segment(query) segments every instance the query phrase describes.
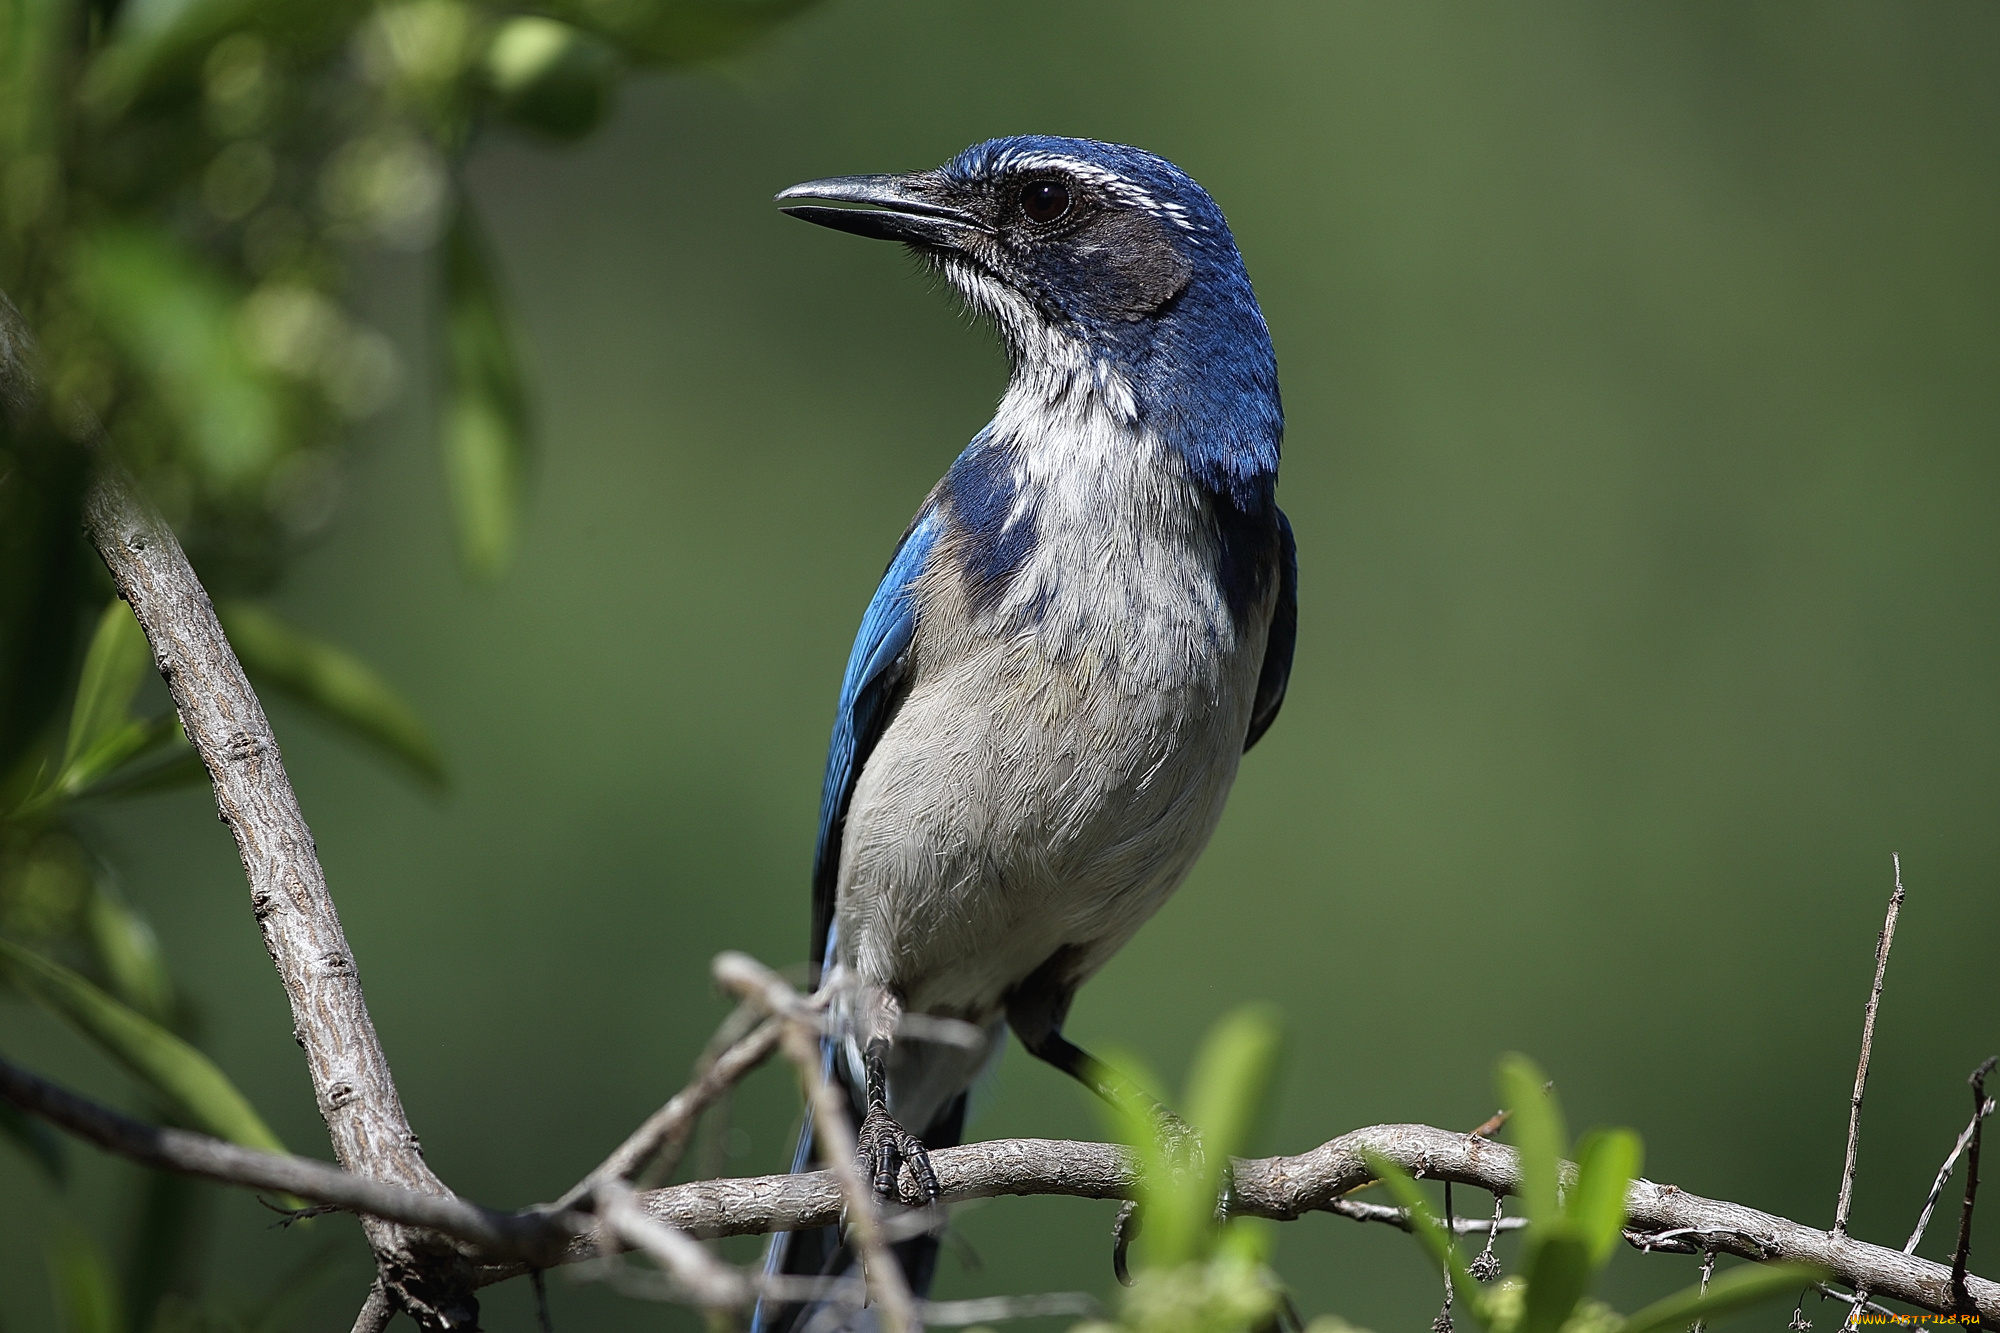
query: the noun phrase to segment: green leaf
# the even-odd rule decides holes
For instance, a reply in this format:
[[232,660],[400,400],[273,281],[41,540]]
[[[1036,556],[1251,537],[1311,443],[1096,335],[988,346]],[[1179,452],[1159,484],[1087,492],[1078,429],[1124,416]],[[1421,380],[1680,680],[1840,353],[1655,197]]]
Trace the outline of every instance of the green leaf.
[[78,759],[101,747],[104,742],[130,727],[129,708],[151,659],[145,636],[126,601],[114,597],[101,616],[84,661],[72,710],[62,762],[64,771],[71,769]]
[[1219,1180],[1229,1158],[1243,1152],[1266,1101],[1282,1042],[1280,1025],[1274,1008],[1249,1004],[1225,1016],[1211,1028],[1190,1072],[1186,1105]]
[[85,923],[94,952],[117,997],[146,1017],[163,1025],[171,1020],[175,1007],[174,988],[152,927],[100,877],[85,913]]
[[350,36],[362,6],[353,0],[178,0],[172,3],[126,4],[120,9],[112,40],[98,54],[81,81],[81,101],[98,119],[108,121],[126,112],[136,102],[170,88],[186,89],[198,80],[203,60],[218,42],[233,32],[257,33],[282,50],[292,64],[303,67],[331,52]]
[[1589,1133],[1578,1147],[1579,1181],[1568,1201],[1568,1214],[1589,1249],[1591,1267],[1600,1267],[1607,1260],[1619,1238],[1624,1224],[1626,1195],[1630,1182],[1639,1175],[1643,1160],[1643,1145],[1638,1135],[1631,1130],[1621,1129]]
[[51,148],[59,112],[67,43],[73,23],[72,7],[63,0],[8,0],[0,5],[0,162],[7,163],[9,196],[0,207],[0,228],[19,236],[53,214],[59,191],[57,159]]
[[683,64],[726,54],[749,43],[780,22],[808,7],[814,0],[553,0],[545,10],[602,36],[635,63],[659,67]]
[[1492,1309],[1489,1293],[1471,1275],[1459,1257],[1451,1238],[1437,1219],[1417,1182],[1395,1162],[1380,1154],[1364,1150],[1364,1156],[1371,1170],[1400,1206],[1408,1211],[1413,1232],[1430,1252],[1434,1260],[1448,1273],[1456,1299],[1483,1323],[1492,1323]]
[[124,1333],[126,1325],[117,1285],[110,1265],[99,1246],[72,1223],[59,1224],[45,1251],[54,1301],[63,1333]]
[[487,250],[465,198],[460,197],[444,242],[444,296],[448,370],[441,435],[464,567],[470,572],[487,577],[500,571],[509,560],[516,538],[528,452],[528,409],[510,331]]
[[125,798],[178,788],[207,780],[208,774],[205,765],[182,731],[177,714],[171,713],[150,723],[149,739],[114,770],[95,780],[77,794],[95,799]]
[[1175,1152],[1193,1145],[1169,1144],[1157,1115],[1157,1102],[1147,1090],[1157,1085],[1144,1066],[1126,1056],[1107,1063],[1117,1094],[1100,1103],[1115,1137],[1132,1150],[1137,1163],[1143,1223],[1140,1242],[1150,1262],[1173,1266],[1189,1261],[1200,1252],[1202,1235],[1211,1224],[1214,1195],[1203,1191],[1184,1152]]
[[417,712],[374,670],[349,652],[295,628],[257,605],[233,600],[217,605],[217,611],[231,644],[250,676],[259,686],[275,689],[363,738],[408,767],[431,786],[442,788],[448,778],[438,746]]
[[105,737],[59,774],[56,782],[35,805],[44,805],[56,800],[113,794],[128,794],[142,785],[140,779],[155,771],[144,762],[173,747],[187,748],[177,714],[171,712],[150,720],[128,722]]
[[62,965],[12,942],[0,938],[0,974],[87,1037],[165,1101],[191,1125],[213,1135],[252,1148],[283,1153],[283,1145],[233,1083],[204,1054]]
[[1544,1092],[1547,1082],[1540,1068],[1522,1054],[1508,1054],[1499,1061],[1496,1082],[1502,1104],[1511,1110],[1510,1123],[1520,1155],[1522,1179],[1521,1193],[1531,1225],[1530,1236],[1545,1236],[1555,1229],[1560,1217],[1559,1168],[1568,1137],[1554,1092]]
[[560,139],[576,139],[597,126],[609,107],[621,73],[619,56],[607,43],[564,22],[537,15],[520,15],[500,23],[487,50],[486,73],[503,115],[517,124]]
[[74,289],[99,328],[119,347],[127,363],[145,375],[192,451],[190,459],[219,488],[245,493],[264,482],[287,442],[291,407],[273,376],[254,363],[242,332],[235,284],[197,260],[161,231],[130,225],[102,227],[78,239],[72,257]]
[[46,829],[24,847],[5,849],[11,854],[0,857],[0,930],[23,940],[40,940],[70,937],[75,933],[94,887],[90,859],[74,836],[61,828]]
[[1714,1278],[1705,1294],[1692,1286],[1641,1309],[1624,1321],[1618,1333],[1656,1333],[1660,1330],[1681,1328],[1697,1319],[1715,1318],[1825,1279],[1823,1269],[1795,1263],[1743,1265]]
[[1227,1015],[1212,1027],[1193,1063],[1186,1100],[1194,1121],[1192,1139],[1178,1122],[1161,1122],[1155,1102],[1139,1090],[1146,1078],[1127,1079],[1132,1093],[1116,1101],[1117,1132],[1139,1158],[1145,1194],[1143,1242],[1150,1262],[1166,1268],[1209,1257],[1217,1237],[1216,1204],[1230,1157],[1242,1148],[1263,1105],[1280,1046],[1279,1026],[1272,1010],[1252,1005]]
[[1557,1333],[1586,1293],[1593,1270],[1588,1244],[1574,1233],[1543,1236],[1529,1258],[1524,1309],[1518,1333]]
[[13,1143],[36,1163],[52,1185],[60,1187],[66,1183],[68,1172],[67,1154],[62,1140],[47,1124],[23,1112],[10,1103],[0,1102],[0,1137]]

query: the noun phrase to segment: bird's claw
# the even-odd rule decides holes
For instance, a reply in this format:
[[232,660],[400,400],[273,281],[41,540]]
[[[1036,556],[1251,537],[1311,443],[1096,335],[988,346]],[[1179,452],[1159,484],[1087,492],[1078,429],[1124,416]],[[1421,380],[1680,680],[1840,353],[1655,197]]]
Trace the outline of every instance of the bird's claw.
[[1199,1169],[1205,1158],[1204,1148],[1198,1132],[1183,1119],[1162,1105],[1152,1108],[1156,1131],[1168,1160],[1177,1163],[1184,1169]]
[[[924,1207],[938,1199],[942,1192],[928,1158],[928,1152],[921,1140],[904,1129],[878,1104],[870,1108],[858,1131],[857,1156],[871,1190],[879,1198],[913,1207]],[[908,1165],[915,1189],[915,1198],[903,1194],[900,1167]]]
[[[1194,1127],[1163,1106],[1154,1106],[1152,1111],[1156,1131],[1167,1161],[1173,1164],[1176,1172],[1199,1173],[1206,1167],[1206,1147]],[[1218,1178],[1219,1182],[1215,1206],[1215,1219],[1218,1224],[1227,1222],[1234,1197],[1233,1172],[1230,1163],[1224,1162]]]
[[1113,1269],[1115,1278],[1121,1286],[1130,1287],[1135,1283],[1129,1269],[1129,1247],[1139,1233],[1142,1221],[1137,1200],[1127,1200],[1121,1207],[1114,1221],[1113,1230],[1114,1243],[1113,1256]]

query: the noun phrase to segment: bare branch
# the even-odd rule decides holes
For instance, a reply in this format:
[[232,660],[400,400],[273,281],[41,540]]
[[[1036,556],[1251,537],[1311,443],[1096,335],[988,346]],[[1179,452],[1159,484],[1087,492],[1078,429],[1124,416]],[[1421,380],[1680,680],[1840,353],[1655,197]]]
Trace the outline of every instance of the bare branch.
[[[1339,1198],[1330,1202],[1323,1210],[1361,1222],[1386,1224],[1408,1233],[1413,1230],[1408,1209],[1349,1198]],[[1452,1218],[1448,1229],[1456,1235],[1496,1235],[1500,1232],[1525,1229],[1528,1224],[1525,1218],[1500,1216],[1490,1219],[1458,1215]]]
[[383,1333],[393,1319],[395,1312],[393,1301],[379,1273],[372,1281],[368,1294],[353,1324],[351,1333]]
[[1995,1111],[1996,1101],[1989,1097],[1980,1106],[1972,1119],[1958,1137],[1939,1170],[1927,1198],[1917,1223],[1903,1249],[1905,1253],[1914,1253],[1923,1236],[1934,1213],[1937,1203],[1958,1159],[1968,1146],[1980,1120]]
[[1894,887],[1878,942],[1874,980],[1865,1009],[1861,1048],[1850,1106],[1850,1116],[1844,1166],[1833,1231],[1835,1235],[1846,1235],[1851,1214],[1852,1195],[1857,1162],[1860,1118],[1872,1049],[1872,1038],[1898,915],[1904,898],[1904,890],[1901,884],[1899,855],[1892,855],[1894,870]]
[[[251,903],[290,1000],[296,1037],[305,1051],[316,1097],[340,1163],[355,1174],[448,1198],[451,1193],[427,1166],[408,1122],[365,1003],[353,958],[266,716],[172,530],[138,493],[99,431],[89,442],[97,473],[84,505],[85,527],[143,630],[179,713],[181,723],[211,775],[219,813],[234,835],[251,890]],[[477,1327],[472,1270],[449,1244],[371,1215],[363,1223],[393,1302],[430,1330]],[[31,364],[34,336],[12,304],[0,294],[0,402],[18,420],[40,395]]]
[[745,954],[724,952],[712,965],[717,982],[744,1000],[754,1000],[783,1021],[781,1044],[803,1083],[820,1150],[838,1184],[851,1240],[863,1263],[864,1274],[888,1333],[918,1333],[913,1297],[884,1237],[876,1201],[862,1180],[855,1157],[855,1133],[842,1096],[822,1074],[817,1020],[802,998],[780,976]]
[[1081,1292],[1054,1292],[1041,1294],[987,1297],[950,1301],[928,1301],[922,1307],[924,1323],[947,1328],[1023,1318],[1057,1316],[1092,1317],[1101,1314],[1101,1307],[1093,1297]]
[[1975,1110],[1970,1141],[1966,1154],[1967,1172],[1959,1232],[1953,1256],[1951,1281],[1955,1311],[1967,1311],[1972,1304],[1967,1288],[1967,1268],[1975,1203],[1978,1186],[1982,1127],[1985,1111],[1992,1105],[1985,1095],[1985,1078],[2000,1062],[2000,1056],[1987,1058],[1969,1078]]
[[606,1178],[595,1185],[600,1224],[619,1244],[600,1246],[608,1253],[627,1246],[653,1258],[668,1274],[684,1300],[705,1309],[727,1310],[747,1307],[754,1298],[754,1286],[742,1272],[722,1262],[695,1239],[647,1214],[635,1204],[633,1192],[616,1178]]
[[556,1209],[571,1208],[590,1197],[594,1189],[605,1181],[623,1181],[665,1144],[682,1144],[700,1111],[761,1064],[778,1045],[783,1023],[771,1018],[733,1044],[627,1138],[623,1144],[557,1202]]
[[1898,1319],[1895,1313],[1887,1308],[1868,1300],[1864,1295],[1844,1293],[1836,1290],[1823,1283],[1814,1283],[1812,1289],[1816,1290],[1824,1297],[1845,1303],[1856,1310],[1888,1320]]
[[[1706,1295],[1714,1273],[1717,1254],[1715,1248],[1704,1249],[1699,1281],[1699,1293]],[[1697,1319],[1690,1329],[1688,1333],[1704,1333],[1706,1326],[1706,1319]]]
[[[442,1197],[451,1193],[427,1166],[405,1113],[363,997],[358,971],[269,723],[173,533],[107,457],[85,507],[89,533],[148,638],[158,667],[172,692],[184,728],[211,775],[219,811],[234,835],[251,890],[251,904],[290,1001],[295,1029],[337,1157],[353,1173]],[[364,1225],[395,1302],[427,1329],[472,1328],[478,1321],[470,1270],[448,1244],[373,1216]]]
[[[482,1286],[546,1266],[596,1258],[589,1220],[577,1214],[497,1214],[466,1203],[357,1178],[323,1163],[245,1149],[197,1134],[143,1125],[0,1062],[0,1097],[106,1148],[150,1166],[317,1200],[436,1231],[480,1249]],[[1758,1261],[1785,1260],[1818,1265],[1835,1281],[1941,1314],[1953,1312],[1953,1275],[1947,1266],[1650,1181],[1637,1180],[1628,1193],[1628,1240],[1642,1249],[1715,1250]],[[1356,1130],[1300,1155],[1233,1162],[1233,1212],[1287,1220],[1315,1211],[1349,1212],[1347,1195],[1375,1181],[1366,1158],[1376,1153],[1416,1175],[1508,1194],[1519,1190],[1518,1156],[1512,1147],[1442,1129],[1417,1125],[1383,1125]],[[1010,1195],[1047,1195],[1124,1200],[1135,1195],[1138,1171],[1128,1150],[1108,1144],[1014,1138],[936,1150],[930,1155],[946,1202]],[[696,1238],[760,1233],[833,1224],[842,1218],[843,1194],[831,1170],[795,1174],[700,1181],[633,1195],[633,1202],[646,1216]],[[2000,1283],[1968,1275],[1963,1283],[1970,1308],[1986,1322],[2000,1324]],[[558,1240],[561,1253],[526,1253]]]
[[358,1175],[317,1160],[242,1147],[204,1134],[146,1124],[70,1092],[0,1058],[0,1098],[113,1153],[146,1166],[238,1186],[301,1197],[359,1213],[366,1218],[432,1230],[473,1245],[485,1256],[505,1254],[524,1260],[555,1261],[575,1230],[544,1213],[496,1213],[451,1195],[437,1195]]

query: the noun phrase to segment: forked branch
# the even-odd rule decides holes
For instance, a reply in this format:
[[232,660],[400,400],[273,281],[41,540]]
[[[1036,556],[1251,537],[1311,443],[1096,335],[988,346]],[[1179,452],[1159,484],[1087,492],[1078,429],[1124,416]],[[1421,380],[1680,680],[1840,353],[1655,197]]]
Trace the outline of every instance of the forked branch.
[[[261,1189],[277,1189],[450,1235],[477,1261],[482,1285],[519,1275],[530,1268],[591,1259],[600,1253],[593,1219],[576,1212],[489,1213],[470,1204],[353,1179],[319,1162],[279,1175],[275,1164],[305,1161],[233,1147],[198,1135],[154,1129],[69,1094],[51,1098],[43,1081],[0,1062],[0,1097],[127,1156],[135,1133],[151,1144],[147,1163]],[[1638,1180],[1628,1192],[1627,1240],[1640,1249],[1697,1252],[1712,1249],[1756,1261],[1789,1260],[1821,1266],[1834,1282],[1941,1314],[1955,1310],[1952,1270],[1944,1265],[1656,1182]],[[1367,1156],[1377,1154],[1417,1176],[1509,1194],[1519,1186],[1519,1161],[1514,1148],[1454,1131],[1419,1125],[1380,1125],[1350,1132],[1301,1155],[1235,1161],[1232,1206],[1236,1213],[1288,1220],[1321,1210],[1355,1215],[1346,1196],[1374,1182]],[[1138,1169],[1126,1148],[1099,1143],[1014,1138],[936,1150],[930,1157],[946,1202],[1010,1195],[1051,1195],[1112,1200],[1134,1196]],[[620,1204],[685,1236],[714,1237],[820,1226],[839,1221],[845,1200],[832,1172],[705,1180],[620,1197]],[[2000,1283],[1967,1275],[1964,1290],[1968,1307],[1989,1325],[2000,1326]],[[118,1133],[99,1133],[81,1119],[84,1109],[108,1122],[122,1122]],[[217,1147],[257,1163],[241,1170],[216,1156]],[[359,1184],[371,1189],[365,1198],[351,1191]]]
[[[101,433],[86,444],[94,456],[95,478],[85,502],[85,527],[144,632],[189,737],[212,779],[218,811],[234,837],[249,884],[251,905],[285,988],[316,1096],[337,1157],[351,1174],[446,1199],[451,1193],[426,1164],[405,1113],[362,994],[355,961],[265,713],[174,533],[128,479]],[[441,1238],[369,1215],[363,1219],[386,1292],[427,1330],[477,1327],[471,1270]],[[10,302],[0,294],[0,402],[16,428],[38,429],[32,333]]]

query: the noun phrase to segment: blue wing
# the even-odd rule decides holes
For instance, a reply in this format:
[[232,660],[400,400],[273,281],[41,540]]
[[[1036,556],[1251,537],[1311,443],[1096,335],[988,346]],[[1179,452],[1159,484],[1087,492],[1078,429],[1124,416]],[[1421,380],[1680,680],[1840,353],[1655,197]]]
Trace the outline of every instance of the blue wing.
[[859,774],[892,715],[916,623],[913,584],[924,568],[941,526],[935,505],[928,501],[900,542],[886,572],[863,617],[843,679],[826,765],[814,866],[811,952],[813,985],[818,984],[833,915],[841,838],[847,809]]
[[1279,510],[1280,542],[1280,586],[1244,748],[1246,752],[1255,745],[1276,718],[1285,697],[1295,649],[1297,628],[1297,557],[1295,541],[1288,518]]

